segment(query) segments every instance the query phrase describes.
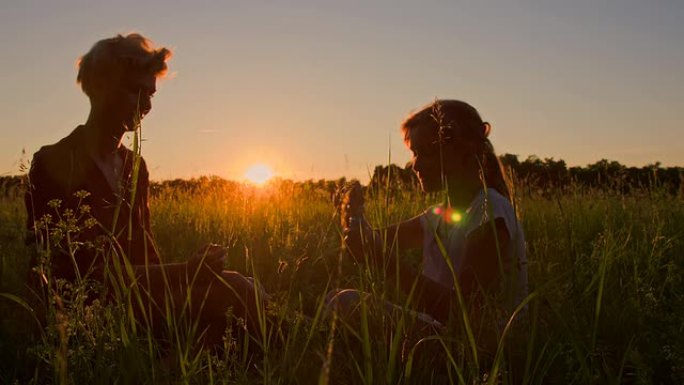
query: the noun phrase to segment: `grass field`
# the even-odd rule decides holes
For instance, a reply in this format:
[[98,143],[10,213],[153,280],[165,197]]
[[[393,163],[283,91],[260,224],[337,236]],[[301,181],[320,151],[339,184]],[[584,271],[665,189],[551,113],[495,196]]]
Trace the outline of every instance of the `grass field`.
[[[324,296],[335,287],[356,287],[395,301],[405,300],[380,271],[358,267],[340,256],[340,232],[328,191],[313,184],[275,182],[263,188],[221,183],[206,178],[198,188],[199,194],[177,188],[162,188],[151,199],[152,224],[159,249],[165,262],[182,261],[208,241],[229,246],[227,267],[256,277],[274,299],[268,313],[287,327],[287,334],[250,342],[245,335],[228,330],[221,353],[193,347],[186,337],[163,344],[137,326],[126,306],[82,305],[78,295],[64,296],[62,304],[53,299],[47,306],[48,327],[36,328],[36,306],[24,288],[31,251],[23,244],[25,215],[19,190],[0,200],[0,383],[112,384],[143,383],[262,383],[266,384],[493,383],[559,384],[684,383],[684,200],[653,188],[620,195],[605,191],[574,188],[541,194],[518,187],[517,201],[527,239],[531,295],[524,325],[509,330],[490,355],[482,354],[477,335],[470,339],[458,321],[446,331],[413,333],[407,319],[388,319],[370,306],[363,309],[360,322],[352,324],[324,311]],[[368,219],[377,227],[413,216],[435,201],[412,190],[386,194],[381,190],[368,192]],[[176,334],[187,337],[193,333],[182,329]],[[404,257],[418,259],[414,253]]]

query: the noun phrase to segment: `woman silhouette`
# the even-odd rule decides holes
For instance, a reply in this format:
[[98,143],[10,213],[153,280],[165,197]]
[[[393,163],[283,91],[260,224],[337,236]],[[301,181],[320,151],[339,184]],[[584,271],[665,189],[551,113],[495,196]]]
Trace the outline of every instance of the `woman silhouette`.
[[[137,33],[99,40],[80,60],[77,80],[85,94],[89,97],[91,108],[86,122],[57,143],[42,147],[33,157],[29,174],[30,186],[25,199],[31,241],[47,249],[49,264],[42,274],[42,281],[47,283],[59,278],[76,283],[90,278],[105,284],[111,300],[115,281],[122,286],[138,285],[144,305],[136,308],[137,312],[146,312],[156,330],[161,328],[170,303],[174,313],[185,307],[207,332],[206,337],[211,343],[219,342],[226,325],[226,310],[231,307],[236,316],[244,318],[249,329],[258,331],[256,315],[263,300],[254,289],[253,281],[236,272],[223,270],[224,248],[212,244],[197,252],[187,263],[163,264],[157,252],[151,229],[148,203],[149,175],[145,161],[140,155],[122,145],[124,134],[138,129],[141,120],[150,112],[158,78],[164,76],[171,53],[167,48],[154,48],[149,40]],[[132,274],[127,274],[121,266],[130,263]],[[113,274],[118,269],[124,273]]]

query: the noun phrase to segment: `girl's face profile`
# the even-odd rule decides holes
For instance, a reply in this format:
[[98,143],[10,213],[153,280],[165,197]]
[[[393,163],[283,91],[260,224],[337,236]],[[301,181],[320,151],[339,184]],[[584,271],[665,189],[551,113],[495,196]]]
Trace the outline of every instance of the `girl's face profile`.
[[442,183],[442,166],[443,162],[440,156],[440,149],[437,135],[426,128],[413,128],[409,133],[408,145],[412,155],[412,167],[421,184],[421,188],[426,192],[432,192],[439,191],[443,188]]
[[408,146],[412,154],[412,167],[421,184],[421,187],[424,192],[436,192],[441,190],[445,187],[444,182],[447,178],[456,176],[462,168],[463,157],[459,155],[455,145],[451,142],[441,144],[441,150],[439,139],[436,131],[425,127],[418,127],[409,131],[408,138]]

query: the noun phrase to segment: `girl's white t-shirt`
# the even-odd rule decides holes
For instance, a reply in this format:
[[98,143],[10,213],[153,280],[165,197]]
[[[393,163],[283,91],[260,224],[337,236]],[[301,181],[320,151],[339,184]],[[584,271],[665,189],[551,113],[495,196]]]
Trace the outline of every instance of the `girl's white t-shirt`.
[[[527,261],[525,251],[525,240],[522,228],[516,217],[515,211],[509,200],[493,188],[488,188],[485,193],[483,189],[474,199],[464,213],[450,212],[445,206],[434,206],[425,211],[420,218],[424,233],[423,254],[423,275],[452,290],[454,286],[454,280],[448,261],[454,269],[457,278],[461,275],[466,239],[472,231],[494,219],[500,218],[504,220],[511,241],[507,249],[502,251],[505,260],[515,262],[515,269],[508,269],[516,276],[513,285],[515,304],[519,304],[527,295]],[[447,258],[442,250],[446,252]]]

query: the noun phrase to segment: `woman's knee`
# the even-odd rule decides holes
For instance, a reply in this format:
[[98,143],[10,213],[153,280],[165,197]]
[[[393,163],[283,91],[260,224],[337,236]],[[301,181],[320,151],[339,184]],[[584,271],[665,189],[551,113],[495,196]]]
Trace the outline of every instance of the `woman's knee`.
[[247,277],[235,271],[224,270],[220,273],[219,286],[223,286],[224,290],[228,290],[245,299],[249,298],[253,298],[258,301],[265,301],[270,299],[270,295],[266,291],[259,282],[252,277]]
[[332,310],[341,311],[345,313],[353,312],[359,305],[362,299],[366,297],[365,293],[352,289],[335,289],[328,292],[325,302],[327,312]]
[[239,292],[247,291],[252,288],[251,282],[243,275],[235,271],[223,270],[218,277],[219,284],[227,287]]

